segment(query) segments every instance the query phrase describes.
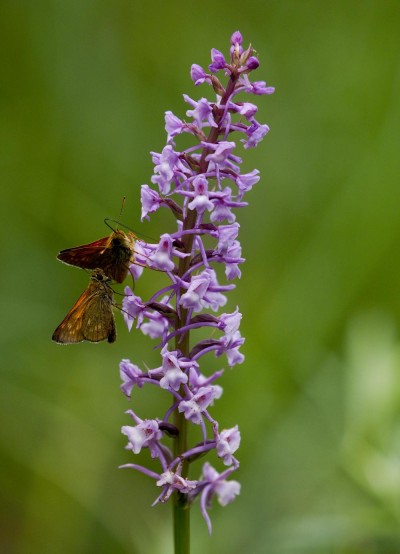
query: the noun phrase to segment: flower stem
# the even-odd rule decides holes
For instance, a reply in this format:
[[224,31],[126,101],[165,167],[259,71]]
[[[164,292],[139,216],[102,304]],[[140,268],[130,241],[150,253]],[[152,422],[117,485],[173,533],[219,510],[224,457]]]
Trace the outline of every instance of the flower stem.
[[[175,554],[189,554],[190,550],[190,506],[187,500],[188,496],[176,491],[174,494],[174,505],[173,509]],[[182,413],[175,409],[174,420],[175,425],[179,430],[179,434],[177,438],[174,442],[174,456],[179,457],[181,453],[187,451],[187,421]],[[179,348],[184,356],[188,357],[190,349],[189,330],[182,336],[177,336],[175,341],[177,350]],[[195,227],[197,215],[195,210],[188,210],[188,211],[183,223],[183,231],[191,230]],[[228,86],[222,99],[222,104],[228,103],[229,98],[234,91],[237,75],[231,75]],[[218,139],[222,117],[222,113],[216,117],[218,126],[210,131],[207,142],[212,143],[216,143]],[[191,255],[180,259],[178,272],[178,276],[181,277],[186,273],[190,265]],[[189,254],[191,253],[194,239],[194,235],[190,233],[183,237],[185,251]],[[204,147],[200,162],[199,172],[206,173],[208,164],[205,159],[209,149]],[[184,326],[186,324],[187,310],[182,307],[177,328]],[[189,465],[187,461],[184,461],[182,467],[182,474],[185,478],[189,477]]]
[[[174,493],[173,508],[173,520],[174,536],[175,554],[189,554],[190,550],[190,505],[188,501],[188,496],[177,491]],[[181,413],[176,409],[174,413],[174,424],[180,432],[174,442],[174,457],[178,457],[187,450],[187,421],[183,413]],[[187,332],[181,337],[178,335],[175,340],[176,348],[179,348],[184,356],[188,356],[190,348],[189,332]],[[184,222],[184,228],[193,229],[195,222],[195,211],[190,211]],[[188,269],[190,257],[180,259],[178,274],[180,278]],[[182,307],[180,313],[178,328],[184,326],[187,318],[187,310]],[[194,237],[193,235],[187,235],[186,239],[185,250],[191,252]],[[188,477],[189,465],[187,461],[183,461],[181,474],[185,477]]]
[[[174,536],[175,554],[189,554],[190,550],[190,506],[188,502],[188,496],[177,491],[174,493],[173,508],[173,518]],[[187,450],[187,421],[182,413],[179,413],[176,409],[174,421],[179,430],[179,434],[175,442],[175,456],[179,456],[179,454]],[[183,461],[182,475],[187,475],[188,469],[188,463]]]
[[[190,550],[190,505],[188,502],[188,495],[177,491],[174,493],[173,506],[173,520],[174,536],[175,554],[189,554]],[[174,442],[174,457],[179,457],[181,453],[187,451],[187,421],[182,413],[175,409],[174,416],[174,424],[179,429],[179,433]],[[182,470],[181,474],[185,477],[188,476],[189,468],[188,462],[184,460],[182,464]],[[188,333],[186,333],[185,340],[188,345]],[[179,337],[175,338],[178,342]],[[179,345],[182,349],[182,344]]]

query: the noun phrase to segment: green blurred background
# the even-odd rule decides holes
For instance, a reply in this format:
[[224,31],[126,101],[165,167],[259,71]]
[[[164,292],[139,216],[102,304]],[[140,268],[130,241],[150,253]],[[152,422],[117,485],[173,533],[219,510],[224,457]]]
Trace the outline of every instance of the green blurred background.
[[[118,217],[122,195],[127,195],[124,221],[138,231],[155,237],[174,228],[170,213],[161,209],[149,224],[140,224],[139,189],[153,174],[149,150],[160,151],[165,142],[163,113],[170,109],[182,117],[187,107],[180,96],[185,92],[196,98],[209,93],[208,87],[195,89],[188,74],[191,63],[208,64],[211,46],[227,52],[231,32],[240,28],[246,44],[251,40],[262,62],[257,77],[276,87],[276,95],[258,98],[259,120],[270,124],[271,132],[256,150],[244,152],[245,169],[259,168],[263,179],[248,196],[250,207],[238,214],[246,264],[229,306],[242,308],[246,361],[223,376],[224,395],[213,411],[225,428],[238,423],[242,432],[240,480],[243,494],[225,509],[214,504],[211,514],[215,533],[209,538],[197,504],[192,513],[192,553],[349,554],[400,553],[400,320],[399,268],[400,208],[399,103],[400,1],[267,1],[137,2],[126,0],[2,0],[0,4],[1,78],[2,287],[0,473],[0,552],[16,554],[171,553],[170,506],[149,507],[158,493],[151,480],[116,466],[132,460],[119,429],[129,421],[123,412],[131,406],[119,391],[118,363],[122,357],[156,368],[159,358],[149,338],[127,331],[118,313],[118,343],[61,347],[51,342],[51,334],[86,285],[86,273],[55,261],[58,250],[105,236],[104,216]],[[144,418],[163,414],[168,402],[165,395],[145,390],[134,395],[132,406]],[[148,271],[135,290],[146,299],[163,280]],[[210,372],[222,362],[210,357]]]

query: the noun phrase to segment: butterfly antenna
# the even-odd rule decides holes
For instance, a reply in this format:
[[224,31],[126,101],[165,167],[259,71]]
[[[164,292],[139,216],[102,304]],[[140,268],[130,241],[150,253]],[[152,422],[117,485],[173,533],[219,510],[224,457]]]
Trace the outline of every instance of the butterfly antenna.
[[123,216],[122,215],[123,210],[125,205],[126,197],[127,196],[123,196],[121,204],[121,208],[120,210],[119,217]]
[[130,231],[134,234],[138,236],[155,242],[157,240],[150,236],[140,233],[139,233],[128,226],[124,224],[117,220],[110,218],[106,218],[105,217],[104,222],[112,231],[116,230],[111,226],[109,222],[112,222],[117,224],[117,226],[120,226]]
[[116,291],[110,286],[111,289],[115,295],[121,296],[125,297],[126,295],[123,293],[119,293],[121,292]]
[[[105,217],[104,222],[113,232],[117,231],[107,222],[111,221],[120,225],[124,226],[117,220],[112,219],[108,218],[106,218]],[[123,196],[122,198],[120,211],[119,213],[119,217],[121,217],[125,206],[126,196]]]
[[115,230],[109,223],[110,221],[114,222],[118,224],[118,221],[108,218],[106,218],[105,217],[104,222],[114,233],[115,231]]

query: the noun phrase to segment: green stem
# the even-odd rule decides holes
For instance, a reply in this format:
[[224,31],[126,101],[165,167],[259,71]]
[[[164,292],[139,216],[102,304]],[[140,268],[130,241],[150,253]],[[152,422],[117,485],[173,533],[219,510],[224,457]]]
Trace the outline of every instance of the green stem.
[[[187,495],[175,491],[173,499],[173,519],[175,554],[189,554],[190,550],[190,506]],[[187,421],[182,413],[175,409],[174,416],[174,423],[179,431],[179,435],[174,441],[174,459],[187,450]],[[189,357],[190,349],[190,338],[189,331],[182,336],[177,336],[175,340],[175,348],[180,350],[185,357]],[[225,105],[234,90],[238,75],[235,73],[231,75],[228,85],[221,101],[221,105]],[[211,129],[207,141],[209,143],[217,143],[220,132],[220,125],[222,118],[222,112],[215,117],[218,127]],[[188,230],[193,229],[196,223],[197,213],[189,209],[183,223],[183,229]],[[182,277],[190,267],[191,255],[180,259],[178,271],[178,276]],[[183,237],[185,252],[191,254],[194,238],[194,234],[189,234]],[[203,150],[199,166],[199,173],[206,172],[208,164],[205,159],[210,150],[206,147]],[[180,316],[177,328],[184,326],[187,318],[187,310],[181,307]],[[185,460],[182,465],[182,470],[181,475],[185,478],[189,478],[189,464]],[[184,293],[185,289],[180,292]]]
[[[189,554],[190,550],[190,505],[188,501],[187,495],[177,492],[174,493],[173,504],[173,520],[174,536],[175,554]],[[174,416],[174,423],[179,431],[179,435],[174,441],[174,457],[178,457],[183,452],[187,451],[187,421],[182,413],[175,409]],[[190,346],[189,333],[186,333],[181,339],[177,336],[175,340],[175,347],[180,349],[183,355],[189,357]],[[184,228],[187,229],[193,228],[195,221],[195,212],[189,212],[184,222]],[[180,260],[178,273],[180,277],[186,272],[189,266],[189,257]],[[179,326],[184,325],[187,315],[187,310],[181,307],[180,319]],[[188,477],[189,471],[189,464],[184,460],[182,467],[182,477]],[[191,252],[194,237],[190,235],[185,246],[187,252]]]
[[[189,554],[190,550],[190,505],[187,500],[187,495],[175,491],[173,501],[173,519],[175,554]],[[175,424],[179,430],[179,435],[175,443],[175,457],[187,449],[186,445],[187,439],[187,421],[182,413],[175,411]],[[185,461],[182,468],[182,475],[185,476],[188,474],[188,465]]]

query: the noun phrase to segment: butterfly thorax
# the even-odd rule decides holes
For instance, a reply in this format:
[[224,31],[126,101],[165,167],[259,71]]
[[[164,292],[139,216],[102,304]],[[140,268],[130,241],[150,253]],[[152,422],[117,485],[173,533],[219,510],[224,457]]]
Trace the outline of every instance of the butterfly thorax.
[[132,253],[134,244],[134,240],[130,237],[124,233],[116,231],[114,236],[112,236],[111,243],[111,247],[114,255],[117,260],[121,263],[125,262],[129,262],[132,258]]

